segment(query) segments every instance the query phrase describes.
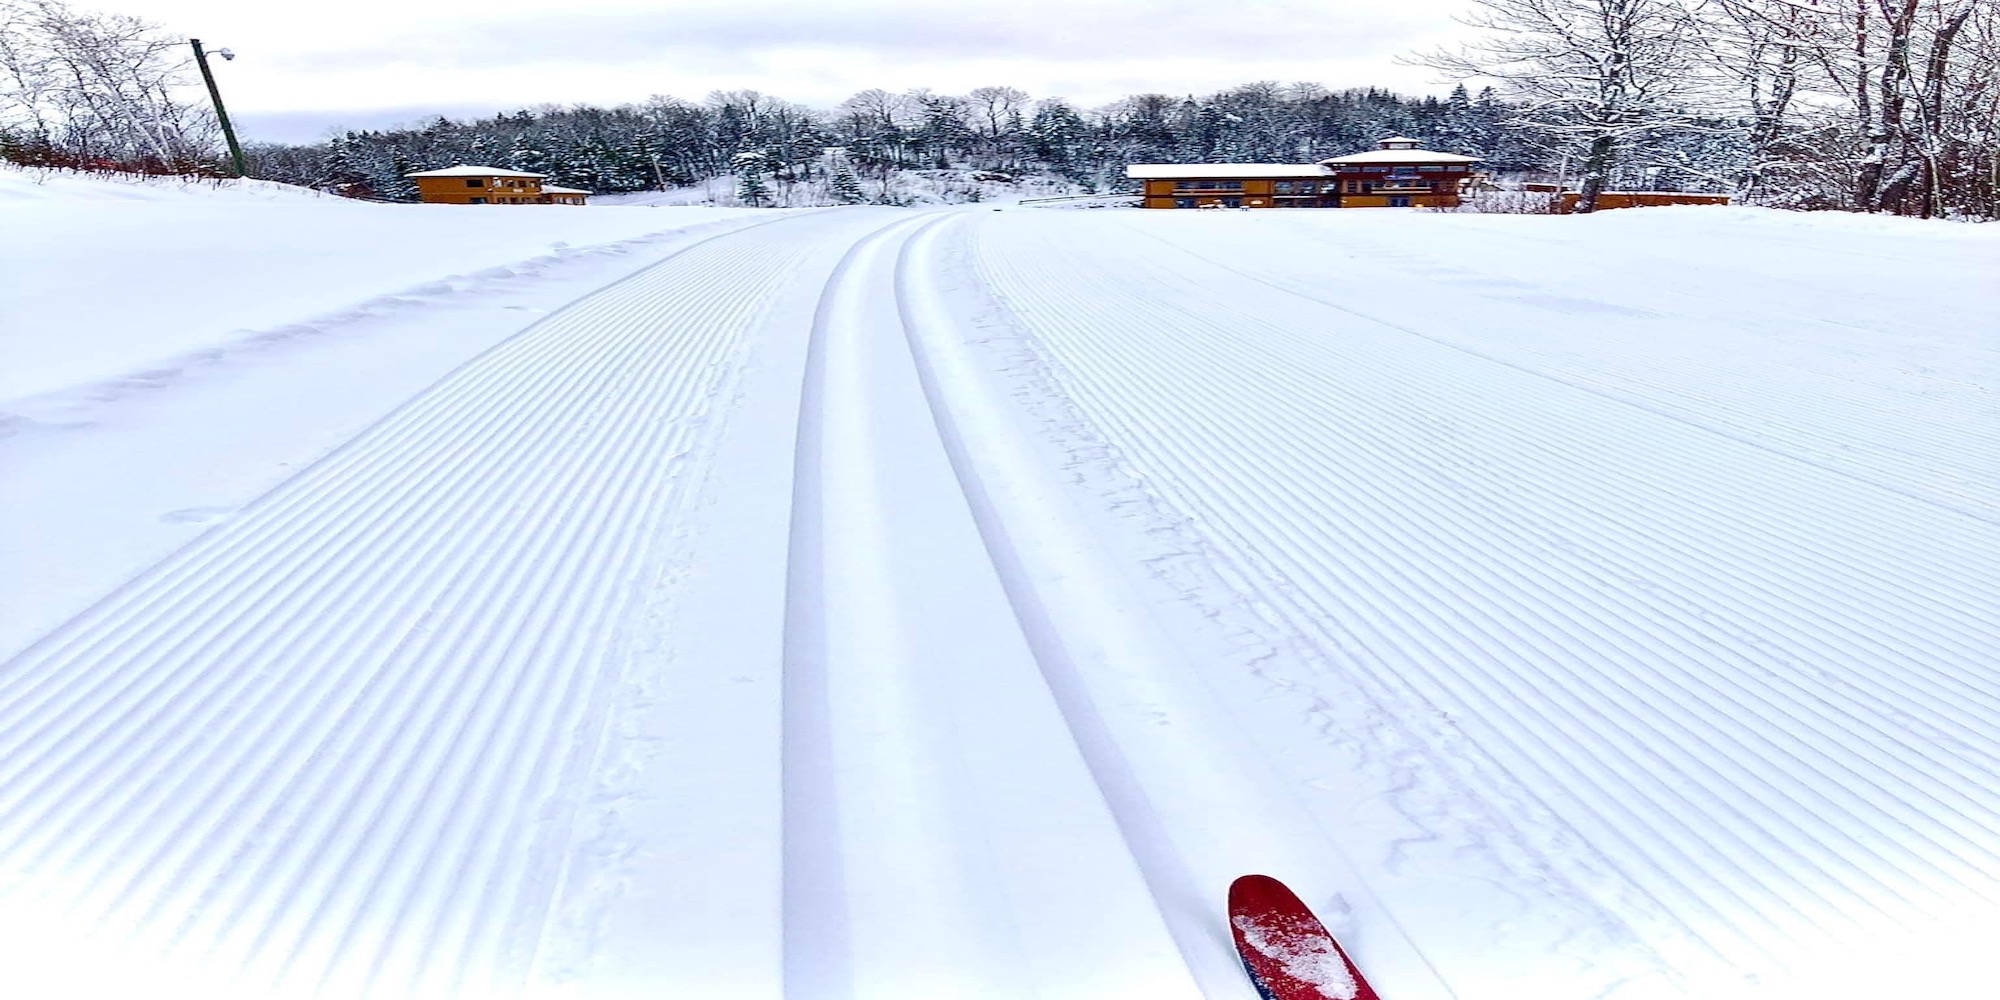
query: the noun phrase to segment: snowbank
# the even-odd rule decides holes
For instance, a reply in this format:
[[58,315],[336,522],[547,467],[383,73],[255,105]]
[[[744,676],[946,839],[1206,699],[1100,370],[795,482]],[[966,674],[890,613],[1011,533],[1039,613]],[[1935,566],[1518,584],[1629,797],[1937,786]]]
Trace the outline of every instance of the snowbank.
[[503,268],[535,267],[592,248],[736,217],[738,210],[536,206],[524,211],[471,211],[459,206],[362,203],[268,182],[119,179],[0,167],[0,230],[14,237],[0,243],[0,270],[7,292],[0,296],[0,350],[9,360],[0,374],[0,403],[145,371],[180,355],[222,348],[274,331],[352,311],[382,297],[421,297],[452,293],[472,278]]

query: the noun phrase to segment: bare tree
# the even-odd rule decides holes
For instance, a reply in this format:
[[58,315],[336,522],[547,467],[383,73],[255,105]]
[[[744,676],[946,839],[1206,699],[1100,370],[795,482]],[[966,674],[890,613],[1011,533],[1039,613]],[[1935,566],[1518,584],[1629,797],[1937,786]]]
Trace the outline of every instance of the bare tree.
[[0,0],[0,128],[24,128],[75,162],[106,160],[127,163],[151,162],[170,169],[213,154],[216,125],[199,100],[185,100],[189,59],[184,41],[137,17],[76,12],[58,0]]
[[860,92],[842,102],[839,109],[851,145],[864,157],[885,168],[889,165],[903,165],[907,152],[905,136],[911,105],[909,97],[877,88],[872,88]]
[[1497,81],[1501,93],[1519,103],[1511,125],[1557,137],[1580,152],[1581,165],[1579,212],[1591,212],[1614,166],[1620,144],[1661,131],[1702,127],[1692,105],[1698,104],[1693,43],[1695,27],[1687,9],[1673,0],[1476,0],[1480,11],[1462,21],[1489,34],[1455,52],[1440,50],[1414,60],[1458,79],[1482,77]]
[[1027,104],[1030,95],[1020,89],[1004,86],[988,86],[971,89],[968,96],[970,112],[977,124],[979,133],[990,140],[996,140],[1001,136],[1009,118],[1020,115]]
[[1836,43],[1826,19],[1787,0],[1711,0],[1694,8],[1702,29],[1697,35],[1700,70],[1714,79],[1719,92],[1717,104],[1741,125],[1747,155],[1734,184],[1736,199],[1745,203],[1763,200],[1773,171],[1796,174],[1807,165],[1810,131],[1826,132],[1834,125],[1827,110],[1831,93],[1814,94],[1816,75],[1811,55]]
[[1996,67],[1992,39],[2000,29],[2000,7],[1987,0],[1737,0],[1766,20],[1799,23],[1798,43],[1828,94],[1836,96],[1849,124],[1844,131],[1852,147],[1850,203],[1858,209],[1928,216],[1954,210],[1994,215],[1986,181],[1994,158],[1995,103],[2000,103],[2000,67]]

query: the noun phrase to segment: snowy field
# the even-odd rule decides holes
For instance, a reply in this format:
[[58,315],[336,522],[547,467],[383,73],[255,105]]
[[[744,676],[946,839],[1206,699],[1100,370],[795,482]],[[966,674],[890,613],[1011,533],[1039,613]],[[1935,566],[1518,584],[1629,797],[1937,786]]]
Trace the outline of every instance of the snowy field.
[[1234,875],[1276,874],[1318,909],[1388,999],[1980,996],[2000,888],[2000,228],[1725,208],[1634,210],[1580,218],[1357,212],[567,209],[496,212],[327,203],[278,189],[126,192],[80,180],[31,192],[0,174],[6,285],[3,474],[7,624],[0,668],[0,957],[24,996],[627,997],[1250,997],[1220,912]]
[[119,181],[0,167],[0,258],[0,508],[0,656],[6,657],[481,352],[543,315],[695,238],[770,219],[774,213],[695,208],[468,214],[443,206],[391,206],[356,202],[280,185]]

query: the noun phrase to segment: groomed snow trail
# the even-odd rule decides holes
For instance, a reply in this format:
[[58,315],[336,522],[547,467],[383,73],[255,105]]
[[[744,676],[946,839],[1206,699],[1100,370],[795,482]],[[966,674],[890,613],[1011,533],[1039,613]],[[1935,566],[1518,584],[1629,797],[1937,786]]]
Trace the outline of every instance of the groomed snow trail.
[[[0,950],[25,995],[638,998],[1249,997],[1221,907],[1230,880],[1260,870],[1292,884],[1394,1000],[1865,996],[1916,969],[1945,982],[1978,966],[1949,936],[2000,914],[2000,604],[1999,486],[1976,414],[1993,359],[1951,327],[1872,305],[1820,323],[1805,270],[1764,300],[1718,274],[1673,295],[1593,264],[1594,229],[1662,223],[1355,213],[906,212],[866,209],[789,216],[701,241],[566,308],[470,364],[0,667]],[[1745,219],[1746,262],[1787,245]],[[1950,302],[1950,323],[2000,322],[1993,307]],[[1510,247],[1582,277],[1539,276]]]
[[[1003,582],[1006,543],[985,532],[931,398],[901,293],[906,252],[918,233],[948,220],[908,223],[860,245],[842,265],[822,302],[807,367],[795,488],[785,661],[785,860],[786,994],[799,997],[894,997],[935,993],[1094,997],[1116,992],[1159,997],[1196,996],[1091,767],[1071,731]],[[1092,899],[1089,906],[1050,905],[1060,899]]]
[[1372,944],[1412,1000],[1451,995],[1310,819],[1257,777],[1233,720],[1217,717],[1199,672],[1166,643],[1128,580],[1134,569],[1104,560],[1050,456],[1036,448],[1005,383],[993,374],[943,264],[968,218],[944,218],[880,234],[844,261],[821,304],[805,374],[793,511],[784,674],[786,995],[795,997],[1010,996],[1250,997],[1220,912],[1223,890],[1245,864],[1286,867],[1313,888],[1347,892],[1354,907],[1379,921]]
[[0,903],[23,969],[64,984],[110,975],[84,942],[125,955],[137,981],[248,995],[499,995],[519,986],[532,963],[591,779],[609,702],[625,682],[627,646],[644,642],[643,597],[673,558],[677,518],[698,497],[718,415],[743,371],[746,345],[789,283],[878,221],[820,216],[708,239],[567,309],[470,364],[255,505],[106,599],[8,665],[0,718]]
[[[1912,976],[1947,984],[1976,968],[1960,933],[1969,920],[1989,925],[2000,897],[2000,744],[1994,723],[2000,704],[2000,530],[1986,512],[1993,485],[1971,471],[1991,428],[1971,419],[1923,428],[1906,454],[1873,443],[1905,413],[1878,407],[1926,378],[1893,363],[1785,366],[1811,344],[1757,311],[1718,331],[1723,302],[1761,299],[1726,283],[1684,301],[1691,318],[1664,311],[1617,325],[1617,307],[1543,293],[1536,337],[1521,283],[1481,281],[1476,263],[1461,263],[1454,283],[1424,277],[1422,216],[1329,218],[1076,213],[1058,222],[1007,215],[977,231],[979,271],[1029,342],[1054,437],[1069,439],[1079,467],[1124,490],[1105,499],[1197,560],[1160,556],[1191,604],[1262,637],[1267,654],[1251,666],[1325,737],[1326,754],[1293,769],[1308,778],[1345,755],[1376,776],[1410,831],[1384,850],[1375,884],[1468,995],[1512,996],[1508,948],[1538,955],[1521,988],[1571,960],[1584,965],[1572,987],[1675,978],[1644,966],[1651,951],[1701,996],[1814,988],[1853,997]],[[1780,390],[1754,407],[1736,396],[1721,358],[1648,366],[1674,335],[1727,345]],[[1982,352],[1905,325],[1917,373],[1937,364],[1941,390]],[[1437,876],[1491,870],[1491,889],[1437,893]],[[1366,826],[1383,803],[1357,802],[1327,821]],[[1759,410],[1784,414],[1755,438]],[[1490,945],[1446,942],[1446,927]]]

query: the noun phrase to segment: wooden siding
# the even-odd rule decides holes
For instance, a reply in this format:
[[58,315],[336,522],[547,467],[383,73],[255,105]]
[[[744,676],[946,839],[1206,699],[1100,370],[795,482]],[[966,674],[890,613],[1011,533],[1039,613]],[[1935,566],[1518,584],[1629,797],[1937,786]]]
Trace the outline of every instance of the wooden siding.
[[1143,207],[1163,209],[1184,208],[1246,208],[1335,207],[1338,197],[1324,197],[1334,193],[1329,180],[1323,175],[1289,178],[1226,178],[1150,179],[1145,182]]
[[456,176],[452,177],[414,177],[422,203],[461,204],[567,204],[584,205],[586,196],[579,194],[544,193],[540,178]]
[[1469,165],[1386,164],[1342,165],[1331,175],[1250,179],[1226,178],[1149,179],[1144,182],[1143,207],[1150,209],[1209,208],[1455,207],[1460,203],[1459,186],[1472,175]]
[[[1730,203],[1730,196],[1722,194],[1667,192],[1633,192],[1601,191],[1595,209],[1602,210],[1673,205],[1726,205]],[[1563,192],[1557,210],[1561,215],[1573,212],[1581,197],[1579,192]]]
[[1390,163],[1344,164],[1336,166],[1338,182],[1342,193],[1341,206],[1351,208],[1390,207],[1456,207],[1460,202],[1459,191],[1471,174],[1470,164]]

